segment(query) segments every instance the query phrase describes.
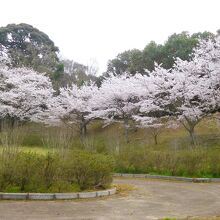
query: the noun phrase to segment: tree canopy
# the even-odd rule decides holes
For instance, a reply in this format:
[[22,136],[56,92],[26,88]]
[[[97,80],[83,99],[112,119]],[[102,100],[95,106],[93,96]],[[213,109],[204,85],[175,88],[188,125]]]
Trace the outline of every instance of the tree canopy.
[[146,74],[146,69],[150,71],[154,70],[155,66],[155,63],[161,64],[163,68],[169,69],[173,67],[176,58],[178,57],[182,59],[188,61],[192,59],[191,54],[193,53],[193,49],[197,46],[200,39],[204,39],[213,38],[214,34],[204,31],[206,32],[201,32],[195,33],[191,35],[187,32],[183,32],[179,34],[174,33],[174,34],[168,37],[167,41],[163,44],[158,44],[152,40],[149,44],[148,43],[142,51],[137,49],[128,50],[121,53],[116,56],[116,58],[109,60],[107,70],[107,74],[112,73],[116,75],[119,75],[126,72],[132,75],[136,73]]
[[59,70],[59,60],[58,55],[59,49],[55,46],[53,41],[46,34],[30,25],[28,24],[23,23],[19,24],[10,24],[5,27],[0,27],[0,51],[5,50],[10,60],[10,67],[30,67],[39,72],[45,72],[51,74]]

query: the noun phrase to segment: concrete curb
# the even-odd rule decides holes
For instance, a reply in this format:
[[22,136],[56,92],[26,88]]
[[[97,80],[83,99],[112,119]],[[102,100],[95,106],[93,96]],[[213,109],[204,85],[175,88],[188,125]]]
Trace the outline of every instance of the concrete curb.
[[114,172],[113,177],[122,177],[139,178],[156,179],[170,180],[179,181],[189,182],[200,183],[220,182],[220,178],[190,178],[186,177],[172,176],[163,176],[159,175],[141,174],[135,174],[119,173],[115,173]]
[[91,198],[95,198],[99,197],[108,196],[112,195],[116,193],[116,188],[114,188],[110,189],[101,191],[85,192],[73,193],[4,193],[0,192],[0,200],[61,200],[78,199]]

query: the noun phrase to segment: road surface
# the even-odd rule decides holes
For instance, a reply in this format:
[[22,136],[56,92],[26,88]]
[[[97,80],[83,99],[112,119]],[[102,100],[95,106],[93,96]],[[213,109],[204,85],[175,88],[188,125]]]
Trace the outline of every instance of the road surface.
[[180,218],[188,216],[220,216],[220,184],[214,183],[199,183],[177,182],[157,180],[126,178],[114,178],[114,184],[128,184],[131,186],[135,187],[135,189],[126,193],[114,195],[110,197],[93,199],[65,201],[0,201],[0,220],[74,220],[113,220],[124,219],[128,220],[132,219],[136,220],[143,219],[150,220],[159,219],[167,217],[173,217]]

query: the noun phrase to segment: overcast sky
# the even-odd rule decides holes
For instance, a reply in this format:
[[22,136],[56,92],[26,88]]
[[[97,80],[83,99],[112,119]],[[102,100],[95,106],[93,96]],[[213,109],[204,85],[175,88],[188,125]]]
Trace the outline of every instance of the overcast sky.
[[162,44],[167,38],[167,37],[175,32],[189,31],[190,33],[207,30],[215,33],[220,27],[220,11],[219,13],[220,0],[0,0],[1,5],[0,20],[0,26],[4,26],[10,23],[26,23],[30,24],[49,35],[49,36],[60,49],[61,54],[65,57],[86,64],[92,59],[97,60],[100,68],[100,73],[106,69],[107,60],[114,58],[117,54],[126,50],[135,48],[142,49],[152,40]]

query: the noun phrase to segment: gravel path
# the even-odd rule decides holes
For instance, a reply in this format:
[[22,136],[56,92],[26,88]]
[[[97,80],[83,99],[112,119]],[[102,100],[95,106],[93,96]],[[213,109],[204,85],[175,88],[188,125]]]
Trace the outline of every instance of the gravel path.
[[135,189],[127,193],[121,195],[119,194],[106,198],[68,201],[0,201],[0,220],[71,220],[75,219],[88,220],[124,219],[129,220],[147,219],[152,220],[167,217],[205,216],[220,216],[220,184],[212,183],[198,183],[176,182],[155,180],[151,180],[127,178],[116,178],[113,183],[120,184],[129,184],[135,187]]

